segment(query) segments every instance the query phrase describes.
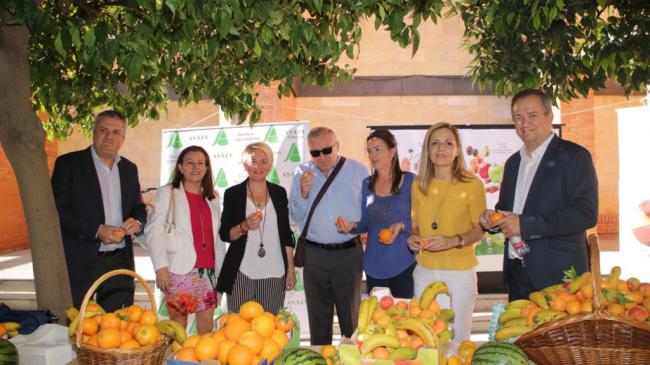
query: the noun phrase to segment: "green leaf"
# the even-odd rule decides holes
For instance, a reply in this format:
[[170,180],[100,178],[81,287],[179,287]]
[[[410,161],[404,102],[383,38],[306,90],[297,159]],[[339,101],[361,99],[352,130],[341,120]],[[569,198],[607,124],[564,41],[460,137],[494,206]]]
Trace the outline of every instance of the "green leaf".
[[535,13],[533,16],[532,23],[535,30],[539,30],[541,23],[540,17],[539,13]]
[[317,12],[318,13],[322,13],[323,1],[324,0],[313,0],[314,7]]
[[72,42],[72,43],[77,49],[81,49],[82,45],[80,33],[79,29],[75,26],[73,24],[69,23],[69,30]]
[[564,1],[562,0],[556,0],[556,5],[557,9],[561,11],[564,7]]
[[91,28],[87,28],[89,29],[84,34],[84,45],[89,48],[91,48],[95,46],[95,29]]
[[420,35],[418,30],[416,29],[412,29],[412,37],[413,35],[412,42],[412,57],[414,57],[418,49],[420,41]]
[[54,44],[55,50],[59,55],[61,58],[65,58],[67,54],[66,50],[64,49],[62,40],[61,35],[62,34],[58,34],[55,40]]

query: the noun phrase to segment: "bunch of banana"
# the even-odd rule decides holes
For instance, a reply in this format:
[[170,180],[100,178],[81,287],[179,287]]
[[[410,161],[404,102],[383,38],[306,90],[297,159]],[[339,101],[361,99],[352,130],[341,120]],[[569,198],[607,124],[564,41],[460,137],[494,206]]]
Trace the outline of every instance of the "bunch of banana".
[[393,350],[389,348],[388,360],[399,360],[403,361],[414,360],[417,356],[417,350],[413,348],[409,347],[401,347]]
[[571,294],[573,294],[580,290],[583,286],[591,282],[592,277],[591,276],[591,272],[585,272],[578,277],[572,280],[567,287],[567,291]]
[[[545,292],[536,291],[529,294],[529,299],[536,304],[541,308],[546,310],[550,309],[550,306],[546,298],[546,292]],[[561,288],[561,283],[560,286]]]
[[361,346],[361,352],[363,357],[364,357],[378,347],[383,347],[396,349],[400,347],[400,341],[398,337],[384,334],[377,333],[369,336],[364,340]]
[[19,335],[19,329],[21,328],[21,324],[17,322],[2,322],[2,325],[4,325],[7,334],[10,339]]
[[529,303],[530,305],[531,301],[527,299],[519,299],[517,300],[512,301],[508,303],[507,303],[505,307],[506,311],[509,309],[516,308],[521,308],[519,309],[526,307]]
[[522,310],[522,308],[511,308],[501,313],[498,320],[501,325],[511,320],[516,319],[523,319]]
[[163,320],[156,323],[157,329],[163,334],[171,338],[176,342],[181,345],[184,343],[187,337],[186,329],[179,323],[170,319],[166,319],[168,320]]
[[557,311],[551,310],[542,310],[542,311],[534,315],[533,320],[535,328],[545,323],[557,320],[568,316],[568,313],[564,312]]
[[[68,329],[68,334],[71,338],[74,336],[78,327],[81,317],[79,311],[75,308],[71,307],[66,310],[66,315],[70,322]],[[102,311],[98,312],[91,310],[87,309],[84,313],[84,318],[91,318],[104,313],[100,312]]]
[[419,305],[421,310],[427,309],[435,299],[438,294],[444,293],[448,293],[448,287],[444,282],[440,281],[436,281],[429,284],[421,294],[420,299]]
[[413,318],[404,318],[396,321],[396,328],[411,331],[417,335],[421,338],[426,347],[433,348],[437,348],[437,342],[438,340],[433,329],[423,322]]
[[376,296],[371,296],[371,297],[361,302],[359,310],[358,321],[357,329],[358,333],[365,333],[366,329],[371,322],[371,318],[372,314],[376,309],[378,304],[378,300]]
[[555,292],[563,287],[563,284],[561,283],[559,284],[554,284],[547,287],[541,290],[542,293],[546,294],[550,294]]
[[79,311],[77,308],[73,307],[70,307],[66,309],[65,312],[67,319],[71,322],[75,320],[79,315]]
[[533,330],[533,328],[524,324],[524,325],[519,324],[519,325],[502,326],[496,331],[495,336],[496,340],[501,340],[512,337],[518,337],[524,334]]

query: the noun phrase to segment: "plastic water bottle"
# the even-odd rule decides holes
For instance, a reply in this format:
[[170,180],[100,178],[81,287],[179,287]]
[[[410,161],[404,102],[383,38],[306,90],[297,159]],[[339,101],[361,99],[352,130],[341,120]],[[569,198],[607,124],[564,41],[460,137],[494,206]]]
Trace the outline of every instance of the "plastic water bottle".
[[510,242],[515,252],[518,256],[523,258],[523,256],[524,256],[530,252],[530,248],[528,244],[520,238],[518,237],[511,237]]

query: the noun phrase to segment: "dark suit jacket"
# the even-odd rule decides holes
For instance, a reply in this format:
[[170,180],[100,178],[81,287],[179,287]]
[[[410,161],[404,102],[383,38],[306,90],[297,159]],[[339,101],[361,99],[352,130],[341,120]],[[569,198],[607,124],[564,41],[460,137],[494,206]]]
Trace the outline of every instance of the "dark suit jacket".
[[[248,178],[243,182],[229,188],[224,192],[224,199],[219,234],[222,241],[230,243],[223,265],[220,271],[217,286],[219,292],[231,294],[235,278],[241,264],[245,251],[248,236],[245,235],[233,241],[229,238],[231,228],[242,222],[245,218]],[[281,186],[267,182],[267,188],[272,202],[276,211],[279,236],[282,247],[294,247],[294,237],[289,224],[288,201],[286,190]],[[280,250],[283,258],[285,271],[287,267],[287,257],[285,248]]]
[[[563,276],[563,271],[573,266],[579,274],[588,269],[588,250],[585,230],[596,225],[598,214],[598,199],[597,178],[590,153],[584,148],[576,144],[554,136],[549,144],[533,179],[520,219],[521,238],[529,244],[530,252],[524,256],[524,264],[531,280],[538,290],[550,285],[560,283]],[[501,210],[512,211],[520,159],[520,155],[518,151],[507,160],[499,198],[496,208]],[[504,267],[508,256],[507,247],[504,256]]]
[[[55,163],[52,179],[52,187],[61,225],[65,254],[71,286],[81,285],[88,280],[88,276],[95,264],[101,241],[95,237],[100,225],[105,223],[104,210],[100,186],[90,148],[73,152],[58,157]],[[131,217],[138,220],[144,225],[146,221],[146,210],[141,198],[137,167],[123,156],[117,165],[119,171],[121,188],[123,220]],[[126,244],[131,260],[130,270],[134,269],[132,241],[127,235]]]

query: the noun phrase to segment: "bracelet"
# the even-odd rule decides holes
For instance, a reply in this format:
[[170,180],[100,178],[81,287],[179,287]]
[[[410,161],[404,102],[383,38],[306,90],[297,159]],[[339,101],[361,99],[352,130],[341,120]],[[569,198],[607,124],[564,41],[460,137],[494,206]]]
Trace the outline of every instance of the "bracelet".
[[247,231],[243,229],[242,223],[241,223],[239,224],[238,225],[239,229],[242,235],[246,235],[247,233]]
[[462,235],[457,235],[458,241],[456,247],[456,248],[460,249],[460,248],[464,247],[465,243],[464,239],[463,239]]

